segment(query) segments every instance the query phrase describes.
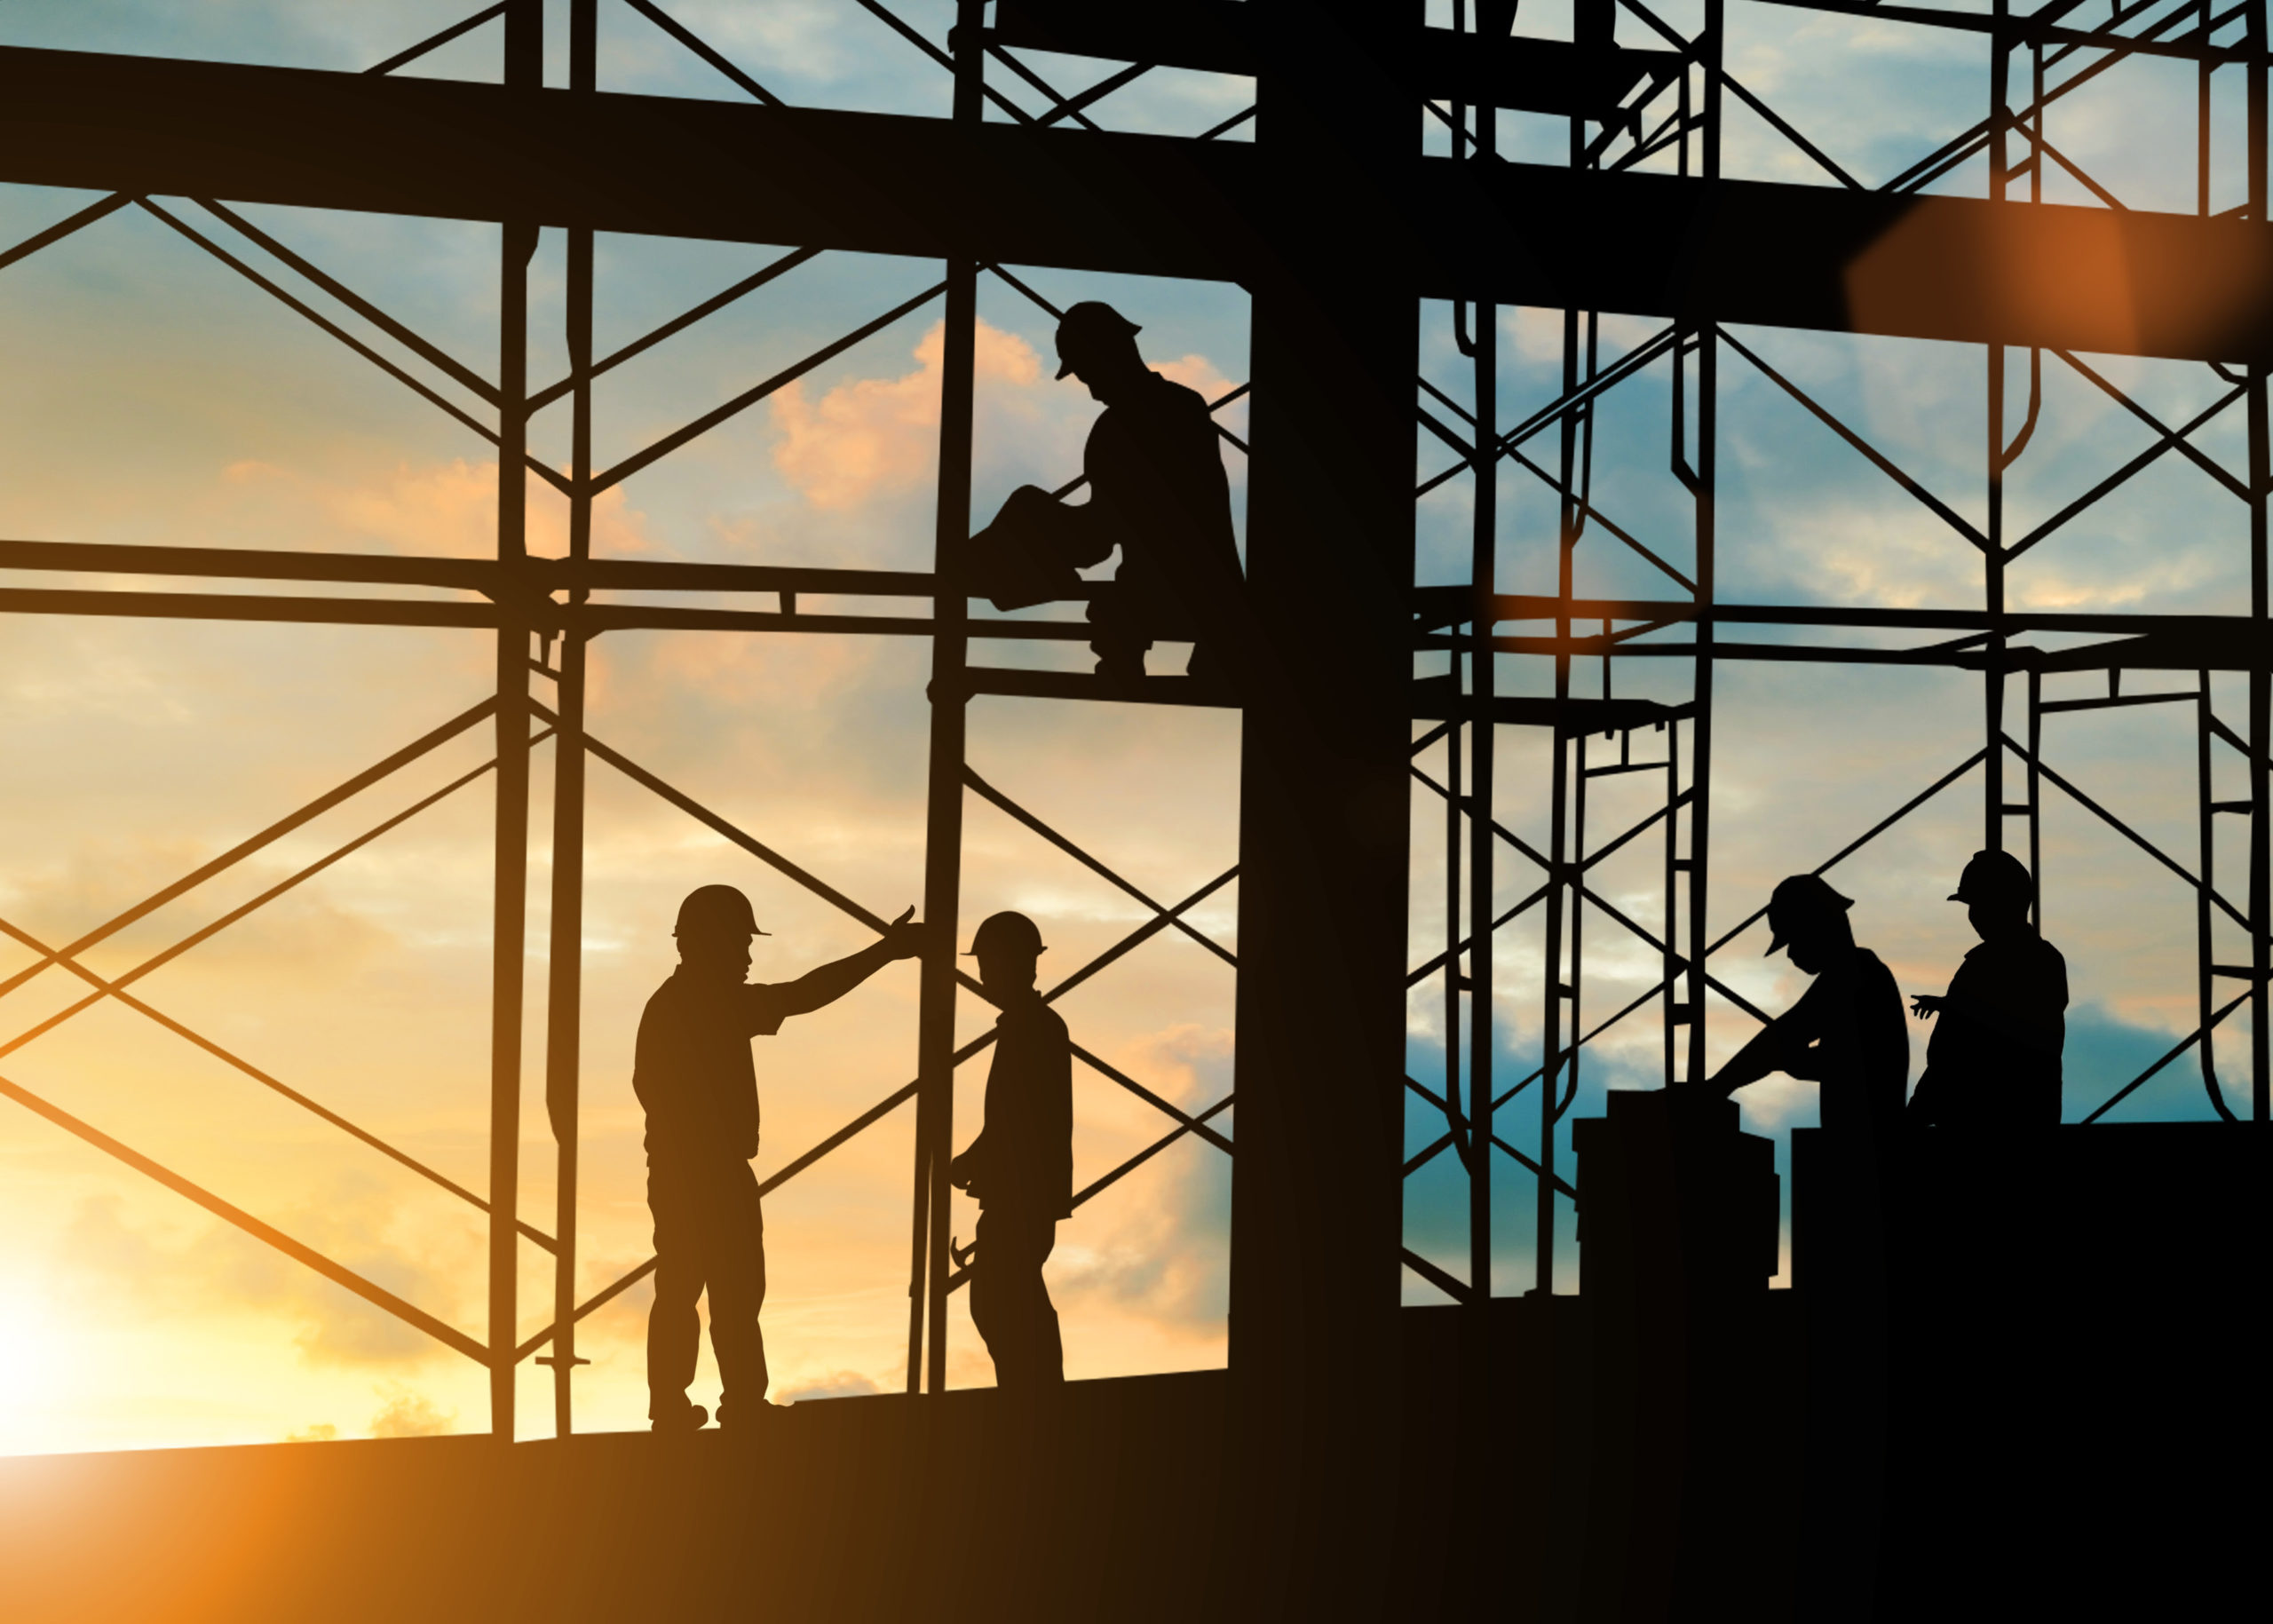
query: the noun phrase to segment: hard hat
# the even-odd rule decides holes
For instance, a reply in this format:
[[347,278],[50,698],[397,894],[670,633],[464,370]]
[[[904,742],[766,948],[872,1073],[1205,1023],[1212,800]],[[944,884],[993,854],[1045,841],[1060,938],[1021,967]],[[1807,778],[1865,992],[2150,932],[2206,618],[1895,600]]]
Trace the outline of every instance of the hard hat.
[[1143,329],[1101,301],[1081,301],[1065,310],[1057,329],[1056,344],[1062,363],[1055,376],[1062,380],[1073,371],[1068,351],[1095,346],[1100,340],[1133,337]]
[[751,905],[744,893],[731,885],[709,883],[689,893],[680,905],[674,930],[674,936],[766,935],[756,926]]
[[1772,955],[1786,947],[1788,924],[1797,917],[1822,917],[1841,913],[1852,907],[1852,899],[1841,894],[1818,875],[1803,875],[1786,877],[1774,887],[1767,909],[1772,939],[1766,954]]
[[1977,851],[1964,867],[1957,890],[1947,899],[1972,904],[2004,902],[2025,906],[2031,899],[2032,890],[2030,876],[2024,866],[2008,852]]
[[1007,911],[994,914],[981,923],[975,932],[968,956],[975,956],[988,950],[1025,951],[1038,955],[1046,950],[1037,927],[1030,918],[1021,913]]

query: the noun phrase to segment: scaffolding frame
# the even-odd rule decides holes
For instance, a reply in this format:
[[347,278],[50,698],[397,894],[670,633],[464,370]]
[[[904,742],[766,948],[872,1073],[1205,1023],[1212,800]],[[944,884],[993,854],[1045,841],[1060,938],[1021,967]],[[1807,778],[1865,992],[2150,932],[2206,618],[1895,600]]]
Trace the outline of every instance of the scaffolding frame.
[[[1561,394],[1502,428],[1497,305],[1456,302],[1456,347],[1471,364],[1468,403],[1421,378],[1416,433],[1451,448],[1415,498],[1466,474],[1473,491],[1470,574],[1463,585],[1415,589],[1413,780],[1442,800],[1442,950],[1407,972],[1442,996],[1445,1062],[1439,1087],[1404,1079],[1445,1131],[1403,1163],[1407,1178],[1449,1149],[1467,1185],[1466,1278],[1403,1247],[1405,1266],[1458,1303],[1478,1307],[1493,1296],[1496,1149],[1532,1178],[1532,1292],[1556,1292],[1556,1200],[1577,1191],[1556,1168],[1586,1046],[1654,1002],[1668,1083],[1706,1075],[1707,996],[1767,1018],[1710,971],[1710,960],[1763,915],[1708,931],[1715,674],[1723,661],[1887,663],[1976,670],[1984,680],[1982,748],[1826,860],[1822,874],[1979,767],[1984,844],[2000,850],[2022,820],[2036,874],[2046,781],[2158,860],[2196,895],[2199,1025],[2084,1120],[2098,1120],[2191,1047],[2210,1099],[2233,1121],[2210,1036],[2245,1003],[2252,1013],[2252,1083],[2247,1116],[2269,1121],[2268,496],[2273,496],[2265,362],[2209,363],[2226,385],[2218,400],[2174,428],[2065,348],[2051,353],[2155,435],[2153,444],[2050,518],[2008,543],[2003,482],[2039,421],[2045,350],[2029,347],[2028,404],[2010,431],[2008,349],[1987,345],[1986,523],[1977,527],[1716,320],[1678,320],[1605,365],[1597,312],[1563,311]],[[1148,918],[1048,992],[1053,999],[1174,929],[1236,970],[1238,959],[1185,915],[1239,873],[1236,863],[1182,899],[1165,905],[978,774],[967,758],[967,707],[980,695],[1223,704],[1187,678],[1148,678],[1141,692],[1108,693],[1085,677],[971,663],[971,639],[1087,641],[1081,622],[982,617],[940,574],[596,559],[590,553],[598,495],[929,303],[946,317],[936,538],[941,557],[970,533],[974,325],[978,277],[987,274],[1055,314],[1044,293],[1002,264],[965,257],[946,261],[942,280],[606,470],[590,449],[594,382],[615,367],[812,259],[820,247],[794,250],[606,356],[594,359],[593,230],[566,231],[567,374],[540,389],[528,377],[528,268],[539,227],[505,221],[498,273],[502,312],[496,380],[491,382],[216,198],[185,201],[496,411],[495,429],[347,329],[186,213],[120,192],[0,253],[1,269],[127,208],[137,208],[257,285],[495,447],[500,471],[495,561],[0,541],[0,568],[471,590],[487,600],[0,588],[0,612],[450,627],[496,634],[495,693],[108,921],[58,947],[0,920],[37,962],[0,983],[0,996],[59,966],[91,989],[82,1000],[0,1042],[0,1059],[106,999],[115,999],[487,1215],[487,1332],[477,1340],[4,1077],[0,1092],[489,1369],[492,1430],[510,1439],[519,1364],[534,1357],[552,1368],[556,1430],[572,1432],[576,1324],[647,1276],[653,1260],[581,1300],[575,1289],[584,773],[595,757],[829,904],[881,932],[882,917],[590,733],[584,710],[588,643],[612,629],[913,636],[929,639],[932,671],[923,917],[952,933],[959,915],[962,816],[978,796],[1150,911]],[[494,772],[496,779],[490,1167],[485,1198],[135,996],[131,984],[403,822]],[[1770,381],[1984,555],[1987,586],[1979,611],[1731,605],[1719,601],[1714,566],[1720,368],[1725,353]],[[2042,202],[2047,162],[2116,212],[2122,202],[2046,137],[2047,109],[2135,55],[2198,64],[2198,215],[2212,215],[2213,80],[2225,66],[2246,79],[2248,199],[2224,213],[2267,219],[2267,7],[2111,0],[2108,19],[2086,28],[2066,1],[1986,17],[1829,0],[1769,1],[1982,35],[1991,49],[1991,105],[1985,117],[1877,189],[1913,196],[1978,156],[1988,162],[1991,200]],[[2248,508],[2253,591],[2248,618],[2016,611],[2006,600],[2005,565],[2170,453],[2200,468]],[[1677,174],[1718,180],[1725,97],[1754,115],[1849,191],[1868,189],[1730,73],[1723,0],[1683,36],[1638,0],[1579,0],[1574,43],[1632,67],[1612,115],[1567,115],[1572,170],[1621,171],[1670,153]],[[917,1075],[772,1174],[768,1193],[913,1099],[908,1391],[945,1388],[948,1303],[972,1265],[947,1232],[954,1071],[993,1035],[954,1042],[958,994],[980,991],[943,953],[925,956],[919,1007]],[[486,725],[496,741],[486,761],[118,977],[79,963],[81,954],[445,744]],[[2197,738],[2199,849],[2190,870],[2045,760],[2044,719],[2075,709],[2191,703]],[[942,44],[873,0],[856,1],[953,80],[953,119],[1091,130],[1093,107],[1152,69],[1133,60],[1064,95],[1017,53],[1047,35],[988,27],[982,0],[959,0],[956,33]],[[1669,363],[1671,469],[1691,500],[1694,562],[1685,573],[1595,501],[1595,410],[1607,392]],[[558,1208],[549,1234],[519,1212],[519,1153],[531,750],[556,749],[545,1057],[546,1111],[558,1145]],[[1502,1089],[1496,1074],[1500,932],[1535,907],[1542,910],[1541,1066]],[[1501,588],[1507,525],[1495,494],[1504,459],[1557,498],[1553,591]],[[1551,745],[1548,835],[1536,848],[1499,821],[1493,805],[1501,727],[1545,727]],[[542,84],[544,6],[502,0],[368,70],[388,75],[495,21],[503,35],[504,86]],[[1658,954],[1661,978],[1590,1028],[1584,1022],[1588,915]],[[1576,549],[1590,534],[1639,555],[1682,591],[1664,600],[1586,600],[1574,589]],[[1233,1143],[1211,1124],[1232,1096],[1188,1113],[1083,1049],[1089,1069],[1156,1107],[1174,1126],[1088,1186],[1082,1204],[1187,1136],[1231,1154]],[[1654,835],[1665,897],[1659,932],[1604,898],[1588,870]],[[1499,164],[1500,101],[1420,99],[1457,162]],[[1606,836],[1589,831],[1588,788],[1598,777],[1655,774],[1661,804]],[[1945,635],[1922,648],[1723,639],[1723,627],[1906,630]],[[569,551],[563,559],[530,556],[523,530],[527,479],[542,479],[568,499]],[[1687,668],[1691,696],[1677,704],[1612,695],[1620,660],[1671,659]],[[519,1336],[515,1270],[523,1240],[555,1260],[550,1324]],[[652,0],[623,1],[756,101],[786,104]],[[2248,898],[2237,907],[2215,884],[2216,818],[2247,820]],[[572,0],[567,83],[597,90],[599,0]],[[592,604],[593,591],[703,590],[775,598],[776,607]],[[2192,441],[2228,408],[2247,416],[2249,470],[2237,477]],[[570,467],[564,475],[529,453],[528,422],[563,400],[570,408]],[[928,615],[800,612],[798,596],[931,599]],[[1494,1131],[1494,1118],[1536,1083],[1539,1154]],[[1503,656],[1552,662],[1544,699],[1501,692]],[[2120,693],[2120,672],[2175,669],[2197,685],[2184,693]],[[2104,670],[2108,694],[2046,700],[2043,677]],[[2246,675],[2246,722],[2215,713],[2211,677]],[[1538,873],[1522,899],[1501,910],[1502,847]],[[1453,34],[1479,37],[1508,20],[1454,0]],[[2025,743],[2007,733],[2008,677],[2025,678]],[[2245,796],[2218,798],[2219,749],[2237,754]],[[2015,642],[2033,632],[2116,639],[2055,652]],[[986,75],[990,60],[1049,106],[1031,111]],[[1599,697],[1575,692],[1576,661],[1598,659]],[[2247,963],[2220,963],[2221,933],[2237,929]],[[1651,43],[1644,51],[1615,44],[1621,25]],[[1195,139],[1241,131],[1253,107]],[[554,704],[532,693],[532,677],[554,685]]]

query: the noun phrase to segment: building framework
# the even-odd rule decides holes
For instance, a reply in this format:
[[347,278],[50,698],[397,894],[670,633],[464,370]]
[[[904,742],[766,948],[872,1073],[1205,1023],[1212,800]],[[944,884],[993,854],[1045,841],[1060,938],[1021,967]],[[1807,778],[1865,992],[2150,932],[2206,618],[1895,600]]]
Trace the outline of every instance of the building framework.
[[[1351,39],[1396,60],[1402,93],[1309,156],[1321,166],[1382,132],[1409,144],[1413,119],[1437,125],[1448,156],[1414,207],[1427,223],[1387,321],[1450,297],[1460,353],[1469,360],[1466,397],[1420,378],[1409,424],[1424,456],[1449,457],[1414,495],[1466,479],[1474,515],[1467,582],[1410,590],[1373,666],[1406,671],[1372,698],[1407,741],[1402,768],[1441,799],[1442,820],[1411,838],[1441,875],[1445,938],[1403,980],[1442,995],[1444,1074],[1401,1089],[1442,1114],[1444,1131],[1403,1161],[1406,1177],[1449,1153],[1463,1170],[1469,1261],[1463,1275],[1398,1245],[1409,1270],[1463,1304],[1491,1297],[1494,1201],[1530,1200],[1533,1290],[1553,1294],[1556,1235],[1568,1228],[1573,1174],[1557,1163],[1586,1046],[1637,1017],[1659,1026],[1669,1084],[1707,1073],[1707,1022],[1715,1010],[1766,1018],[1711,969],[1758,911],[1709,930],[1715,671],[1727,661],[1936,666],[1980,673],[1978,746],[1824,861],[1827,872],[1934,796],[1978,785],[1983,844],[2024,849],[2036,871],[2047,785],[2136,844],[2193,894],[2198,919],[2197,1029],[2093,1111],[2095,1121],[2190,1049],[2218,1113],[2269,1119],[2268,7],[2201,0],[1981,12],[1775,0],[1978,36],[1991,63],[1984,116],[1881,187],[1866,187],[1730,74],[1722,0],[1706,0],[1702,28],[1683,35],[1638,0],[1580,0],[1570,43],[1509,37],[1513,4],[1454,0],[1452,28],[1334,11]],[[554,1370],[554,1424],[572,1431],[576,1326],[652,1270],[652,1261],[589,1296],[577,1292],[579,1011],[586,763],[597,759],[880,932],[885,922],[814,874],[588,733],[584,686],[590,639],[622,629],[907,637],[932,652],[924,919],[958,918],[962,820],[970,796],[1002,811],[1149,910],[1140,926],[1049,990],[1056,998],[1164,931],[1196,940],[1229,967],[1240,960],[1188,917],[1241,875],[1239,862],[1176,900],[1147,894],[986,781],[968,758],[965,716],[978,695],[1122,700],[1088,677],[986,667],[972,646],[990,640],[1088,640],[1076,620],[995,619],[939,574],[594,558],[594,500],[612,487],[914,311],[939,301],[946,321],[936,539],[944,558],[970,533],[975,305],[987,275],[1054,314],[1030,265],[1241,279],[1242,266],[1196,247],[1238,209],[1149,204],[1164,181],[1224,183],[1256,149],[1245,141],[1255,108],[1180,140],[1109,136],[1089,115],[1157,66],[1253,74],[1270,119],[1305,124],[1314,105],[1272,88],[1307,69],[1270,5],[1101,8],[963,0],[949,40],[931,38],[874,0],[880,48],[907,49],[953,76],[951,128],[922,134],[937,167],[855,227],[803,194],[703,200],[735,189],[733,174],[697,173],[639,202],[537,171],[528,157],[571,147],[572,161],[643,131],[666,146],[742,111],[601,93],[597,0],[574,0],[566,91],[543,95],[544,6],[505,0],[372,67],[380,80],[477,28],[502,33],[503,86],[410,85],[358,102],[338,75],[0,51],[14,109],[0,179],[117,188],[1,253],[0,269],[115,214],[139,209],[214,257],[497,448],[495,561],[0,542],[0,569],[183,577],[178,590],[0,588],[0,612],[494,629],[493,695],[95,929],[59,945],[0,921],[36,962],[0,984],[0,997],[51,969],[77,978],[85,995],[0,1043],[0,1059],[105,1000],[118,1001],[488,1215],[487,1327],[477,1338],[321,1254],[0,1074],[0,1092],[489,1368],[492,1429],[511,1437],[522,1360]],[[490,1180],[471,1191],[144,1001],[133,983],[438,802],[494,774],[496,788]],[[1718,423],[1723,368],[1757,371],[1928,509],[1986,565],[1978,608],[1728,605],[1715,579]],[[942,279],[612,467],[591,455],[593,385],[613,368],[833,247],[915,254],[944,244]],[[2043,613],[2013,608],[2008,564],[2165,458],[2180,458],[2245,505],[2252,559],[2245,616]],[[1778,370],[1740,332],[1747,321],[1980,342],[1987,405],[1984,523],[1972,522]],[[493,376],[430,342],[232,207],[233,202],[380,208],[503,221],[500,350]],[[970,1261],[952,1252],[945,1169],[962,992],[978,990],[949,955],[924,963],[915,1076],[782,1168],[769,1192],[912,1101],[915,1107],[907,1385],[945,1386],[948,1299]],[[2199,204],[2192,218],[2126,208],[2048,139],[2061,99],[2140,57],[2198,65]],[[476,729],[495,739],[493,758],[147,960],[107,978],[80,962],[104,939]],[[2198,840],[2192,860],[2158,848],[2054,764],[2057,717],[2106,706],[2188,708],[2198,741]],[[592,343],[595,231],[628,229],[806,245],[604,357]],[[550,1231],[522,1214],[517,1189],[531,752],[555,749],[545,1103],[559,1157]],[[1598,498],[1593,479],[1598,407],[1653,368],[1669,368],[1671,466],[1690,502],[1693,559],[1685,570],[1654,552]],[[2005,480],[2037,428],[2046,370],[2065,369],[2099,389],[2152,435],[2149,448],[2019,535],[2006,523]],[[1501,935],[1535,909],[1547,965],[1536,993],[1544,1064],[1512,1081],[1495,1070],[1509,1002]],[[527,267],[542,226],[566,226],[569,370],[535,385],[529,375]],[[1545,402],[1502,402],[1501,305],[1563,311],[1560,392]],[[2209,366],[2214,401],[2167,424],[2094,367],[2093,350],[2181,357]],[[1549,833],[1542,848],[1495,814],[1502,730],[1543,729],[1551,749]],[[1823,172],[1816,188],[1728,181],[1721,175],[1724,108],[1746,107]],[[1228,1154],[1231,1096],[1188,1113],[1078,1044],[1089,1069],[1149,1102],[1162,1136],[1075,1197],[1078,1206],[1188,1136]],[[1508,578],[1503,462],[1555,494],[1555,579]],[[764,128],[826,145],[871,178],[911,151],[889,126],[914,122],[840,113]],[[1639,998],[1597,1015],[1587,1002],[1586,951],[1604,931],[1658,955],[1661,975]],[[2111,317],[2042,296],[2087,252],[2115,253],[2137,273],[2137,306]],[[1624,547],[1667,582],[1660,598],[1609,601],[1575,595],[1580,546]],[[2213,109],[2237,94],[2246,105],[2246,200],[2213,213]],[[1659,919],[1635,919],[1588,877],[1637,842],[1658,852]],[[1515,164],[1500,155],[1503,109],[1567,120],[1567,170]],[[776,95],[651,0],[622,0],[771,115],[790,120]],[[482,600],[198,592],[196,578],[473,592]],[[1097,218],[1031,229],[972,200],[1049,181],[1073,186],[1065,215]],[[543,479],[568,500],[570,551],[545,559],[523,534],[527,480]],[[480,139],[439,179],[404,131],[439,109]],[[1589,821],[1590,786],[1627,774],[1663,786],[1637,823]],[[1881,280],[1898,289],[1921,268],[1947,293],[1873,301],[1848,273],[1866,244],[1897,245]],[[1610,672],[1636,658],[1687,675],[1680,702],[1611,698]],[[519,1248],[553,1257],[550,1324],[519,1336]],[[527,424],[565,400],[572,425],[564,473],[530,455]],[[1063,94],[1027,59],[1034,50],[1099,57],[1101,76]],[[2246,1005],[2251,1077],[2219,1075],[2210,1036]],[[1603,354],[1602,312],[1658,314],[1663,325],[1615,358]],[[2230,412],[2246,418],[2247,469],[2237,472],[2196,438]],[[2221,819],[2245,828],[2245,894],[2216,883]],[[1986,162],[1986,202],[1931,198],[1926,189],[1968,162]],[[931,600],[929,614],[803,609],[799,598]],[[1149,677],[1137,699],[1163,704],[1226,704],[1184,677]],[[1503,693],[1505,656],[1548,663],[1552,694]],[[1706,246],[1670,273],[1635,233],[1689,234]],[[2087,190],[2100,210],[2041,205],[2048,164]],[[2045,679],[2106,672],[2104,697],[2045,697]],[[285,128],[334,160],[292,168],[273,149]],[[328,315],[309,288],[392,340],[387,354]],[[2125,693],[2126,671],[2180,670],[2194,685]],[[2246,714],[2222,716],[2212,677],[2245,674]],[[734,595],[739,608],[683,608],[634,594]],[[1899,650],[1837,641],[1842,631],[1932,639]],[[463,411],[427,380],[437,372],[494,409]],[[1501,1130],[1517,1111],[1538,1124],[1536,1155]],[[1273,407],[1268,361],[1258,360],[1257,440]],[[1806,629],[1811,643],[1746,640],[1746,628]],[[1743,246],[1773,227],[1778,269]],[[1583,695],[1580,661],[1600,660],[1601,697]],[[2105,639],[2053,650],[2028,639],[2068,633]],[[1502,908],[1501,862],[1529,880]],[[202,139],[157,149],[169,120]]]

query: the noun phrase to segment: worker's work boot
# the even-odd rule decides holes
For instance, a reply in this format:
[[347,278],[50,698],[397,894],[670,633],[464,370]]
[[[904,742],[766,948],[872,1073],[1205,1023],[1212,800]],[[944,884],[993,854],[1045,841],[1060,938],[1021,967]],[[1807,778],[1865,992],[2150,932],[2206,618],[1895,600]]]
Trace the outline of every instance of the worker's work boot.
[[772,1427],[786,1406],[775,1405],[764,1399],[754,1401],[738,1400],[730,1407],[722,1401],[718,1416],[718,1426],[722,1431],[745,1436],[761,1434]]
[[701,1430],[709,1422],[709,1413],[703,1406],[689,1402],[681,1409],[653,1415],[651,1429],[656,1433],[681,1434]]

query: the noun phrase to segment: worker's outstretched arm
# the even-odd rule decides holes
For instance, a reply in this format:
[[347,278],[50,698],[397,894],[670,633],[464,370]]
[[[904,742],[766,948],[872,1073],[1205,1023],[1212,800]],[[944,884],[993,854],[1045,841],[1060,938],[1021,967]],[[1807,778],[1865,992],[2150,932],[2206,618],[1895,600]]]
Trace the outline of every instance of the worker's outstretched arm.
[[1126,527],[1122,515],[1094,497],[1081,505],[1057,504],[1048,514],[1047,524],[1053,546],[1076,568],[1087,568],[1103,563],[1121,543]]
[[854,989],[886,963],[920,955],[929,933],[927,926],[912,923],[912,907],[890,926],[878,943],[844,958],[819,967],[796,980],[772,988],[784,1014],[801,1014],[821,1009]]
[[1725,1095],[1786,1068],[1785,1045],[1774,1023],[1759,1032],[1710,1078],[1706,1086],[1714,1092]]
[[1819,1081],[1811,1045],[1823,1035],[1824,1007],[1818,992],[1818,982],[1789,1010],[1765,1026],[1708,1081],[1707,1087],[1724,1095],[1780,1071],[1799,1079]]

